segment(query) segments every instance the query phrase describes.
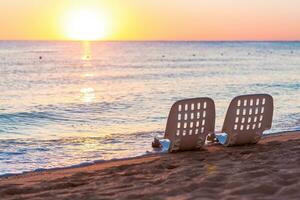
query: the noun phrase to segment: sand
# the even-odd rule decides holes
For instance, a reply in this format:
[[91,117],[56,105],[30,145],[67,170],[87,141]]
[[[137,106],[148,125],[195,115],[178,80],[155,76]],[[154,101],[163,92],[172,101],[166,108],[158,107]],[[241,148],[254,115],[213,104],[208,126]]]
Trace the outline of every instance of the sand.
[[233,147],[224,147],[220,145],[208,146],[205,150],[199,151],[154,155],[131,159],[94,164],[88,166],[28,173],[19,175],[0,178],[0,199],[75,199],[163,199],[300,199],[300,132],[291,132],[265,137],[256,145]]

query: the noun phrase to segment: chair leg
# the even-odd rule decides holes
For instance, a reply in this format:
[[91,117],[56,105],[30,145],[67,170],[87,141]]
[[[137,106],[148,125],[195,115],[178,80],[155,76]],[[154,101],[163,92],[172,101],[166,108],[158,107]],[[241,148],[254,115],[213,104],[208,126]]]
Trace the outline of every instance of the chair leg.
[[211,142],[212,143],[218,142],[218,141],[214,133],[210,134],[208,134],[207,137],[207,141]]
[[158,139],[156,138],[154,138],[154,141],[152,143],[152,147],[155,148],[161,148],[162,147]]

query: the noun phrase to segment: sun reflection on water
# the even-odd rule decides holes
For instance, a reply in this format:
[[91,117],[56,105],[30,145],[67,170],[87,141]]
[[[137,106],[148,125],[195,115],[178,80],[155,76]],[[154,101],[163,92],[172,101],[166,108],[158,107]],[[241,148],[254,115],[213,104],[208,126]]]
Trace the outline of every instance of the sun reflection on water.
[[87,78],[93,77],[96,75],[94,73],[86,72],[88,73],[84,73],[83,72],[82,77]]
[[96,98],[95,90],[93,88],[89,87],[85,88],[83,88],[80,90],[81,94],[81,100],[86,103],[94,102]]
[[[93,66],[91,64],[92,55],[91,50],[91,43],[88,41],[83,41],[82,44],[82,53],[81,60],[84,61],[83,64],[84,67],[89,67]],[[86,103],[94,102],[96,98],[95,89],[91,87],[84,87],[80,89],[81,95],[81,100]],[[81,75],[83,78],[87,78],[92,77],[95,75],[91,72],[86,72]]]
[[86,61],[90,61],[92,59],[91,44],[89,41],[83,41],[82,44],[82,50],[83,50],[81,59]]

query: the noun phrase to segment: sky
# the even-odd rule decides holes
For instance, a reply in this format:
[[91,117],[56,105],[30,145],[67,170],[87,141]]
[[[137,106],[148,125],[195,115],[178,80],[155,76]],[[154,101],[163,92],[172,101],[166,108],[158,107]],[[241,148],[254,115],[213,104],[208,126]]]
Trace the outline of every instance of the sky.
[[183,0],[0,0],[0,40],[58,40],[87,39],[112,40],[227,40],[300,40],[300,0]]

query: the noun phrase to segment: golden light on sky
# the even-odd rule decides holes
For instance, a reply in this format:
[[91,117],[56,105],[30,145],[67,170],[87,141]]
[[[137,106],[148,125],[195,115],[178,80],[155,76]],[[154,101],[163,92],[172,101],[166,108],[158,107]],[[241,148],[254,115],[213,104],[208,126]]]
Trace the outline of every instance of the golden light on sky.
[[74,8],[69,10],[63,15],[62,22],[62,28],[66,37],[73,40],[89,40],[87,41],[96,40],[100,40],[104,39],[108,36],[109,32],[109,22],[107,18],[101,10],[87,7],[83,7],[81,8]]
[[258,0],[162,0],[82,0],[0,0],[0,23],[1,27],[0,40],[300,40],[300,10],[300,0],[270,0],[264,1]]

